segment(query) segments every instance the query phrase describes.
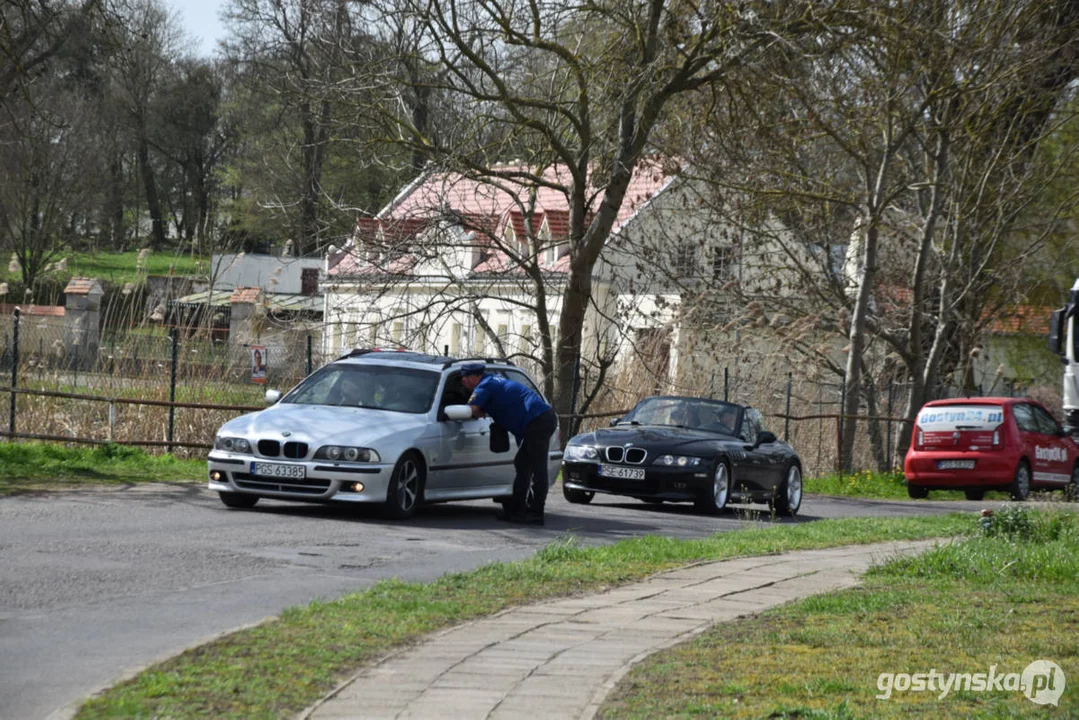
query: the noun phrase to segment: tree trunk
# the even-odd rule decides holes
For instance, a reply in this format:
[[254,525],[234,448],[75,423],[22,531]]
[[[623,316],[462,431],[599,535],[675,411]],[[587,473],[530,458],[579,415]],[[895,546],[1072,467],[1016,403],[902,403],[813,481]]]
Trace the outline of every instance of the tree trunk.
[[155,250],[161,250],[166,245],[166,238],[160,202],[155,179],[149,156],[149,143],[144,131],[140,130],[138,140],[138,161],[145,191],[148,211],[151,217],[151,247]]
[[122,156],[116,155],[109,164],[109,196],[108,205],[111,249],[119,251],[124,249],[125,232],[124,213],[124,192],[123,161]]
[[877,469],[883,472],[888,470],[884,434],[881,428],[881,421],[879,417],[879,408],[877,402],[877,390],[874,379],[869,373],[863,373],[863,389],[868,414],[867,427],[870,439],[870,443]]
[[846,416],[843,421],[843,435],[841,439],[841,467],[848,472],[852,469],[854,446],[857,433],[857,416],[860,406],[861,390],[862,382],[861,378],[866,329],[866,318],[876,271],[878,230],[877,219],[874,214],[867,225],[862,249],[861,274],[850,323],[848,350],[845,378],[845,405],[841,412]]

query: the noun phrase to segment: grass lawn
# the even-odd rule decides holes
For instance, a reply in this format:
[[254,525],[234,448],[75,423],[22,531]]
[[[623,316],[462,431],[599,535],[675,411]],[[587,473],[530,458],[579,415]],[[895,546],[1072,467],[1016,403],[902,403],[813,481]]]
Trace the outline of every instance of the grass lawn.
[[1020,506],[1005,506],[976,534],[915,557],[900,559],[870,571],[861,587],[809,598],[735,623],[720,624],[692,641],[648,658],[625,676],[601,710],[601,718],[699,717],[716,718],[938,718],[1079,717],[1075,686],[1066,689],[1058,707],[1034,704],[1019,689],[979,691],[974,676],[944,693],[944,679],[934,680],[936,691],[912,691],[898,673],[989,674],[1021,674],[1030,662],[1047,659],[1059,665],[1067,681],[1079,678],[1079,515],[1065,511],[1033,511]]
[[[863,470],[841,475],[835,474],[805,479],[805,492],[830,495],[888,499],[909,499],[902,470],[891,473]],[[928,499],[935,500],[965,500],[963,491],[933,490]],[[1008,500],[1010,496],[1005,492],[987,492],[984,499],[993,500]]]
[[[135,280],[138,252],[137,250],[122,253],[108,252],[92,253],[76,253],[71,255],[68,264],[68,269],[73,276],[95,277],[104,280],[110,280],[118,284]],[[151,253],[145,259],[142,269],[141,275],[167,275],[172,270],[173,274],[181,276],[192,275],[209,275],[209,259],[198,256],[192,257],[189,253],[177,254],[170,252]]]
[[541,599],[599,590],[692,562],[848,544],[949,536],[969,529],[973,521],[969,514],[930,517],[842,519],[792,525],[762,526],[691,541],[649,536],[587,549],[568,539],[554,543],[523,562],[492,564],[467,573],[450,574],[426,585],[387,580],[364,592],[285,611],[280,619],[230,635],[155,666],[82,705],[77,718],[269,718],[290,717],[319,698],[357,667],[437,629]]
[[169,455],[152,455],[138,448],[111,445],[71,447],[55,444],[27,442],[17,443],[0,442],[0,496],[22,492],[63,489],[82,486],[119,484],[153,481],[202,481],[205,474],[205,460],[182,460]]
[[[145,278],[146,274],[167,275],[172,270],[173,274],[182,276],[191,275],[201,275],[205,276],[209,274],[209,259],[201,256],[192,257],[189,253],[176,254],[172,251],[152,252],[146,256],[141,272],[136,272],[138,249],[127,252],[63,253],[57,259],[66,257],[68,261],[64,276],[73,276],[92,277],[118,284],[134,281],[138,278]],[[21,281],[21,273],[9,273],[6,263],[0,270],[0,281]]]

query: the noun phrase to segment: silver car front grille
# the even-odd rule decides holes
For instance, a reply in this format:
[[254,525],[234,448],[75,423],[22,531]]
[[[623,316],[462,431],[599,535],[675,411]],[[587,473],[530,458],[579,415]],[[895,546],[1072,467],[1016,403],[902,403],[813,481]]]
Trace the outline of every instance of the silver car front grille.
[[608,462],[616,463],[641,464],[646,460],[647,452],[641,448],[631,447],[612,446],[605,448],[604,454]]

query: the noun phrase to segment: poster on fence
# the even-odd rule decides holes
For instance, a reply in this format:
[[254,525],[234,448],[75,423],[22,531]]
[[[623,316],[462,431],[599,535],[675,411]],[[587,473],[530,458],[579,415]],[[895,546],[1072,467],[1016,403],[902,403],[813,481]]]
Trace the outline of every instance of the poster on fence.
[[252,382],[262,384],[266,383],[266,377],[268,361],[266,346],[256,345],[250,345],[252,361]]

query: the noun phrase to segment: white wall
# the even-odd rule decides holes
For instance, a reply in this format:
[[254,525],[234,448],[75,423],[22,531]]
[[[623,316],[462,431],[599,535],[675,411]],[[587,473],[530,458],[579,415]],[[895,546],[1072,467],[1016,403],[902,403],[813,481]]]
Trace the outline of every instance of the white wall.
[[321,258],[301,258],[242,253],[240,254],[214,254],[211,261],[211,278],[214,290],[230,290],[239,287],[259,287],[271,293],[301,294],[301,271],[306,268],[322,269],[325,261]]

